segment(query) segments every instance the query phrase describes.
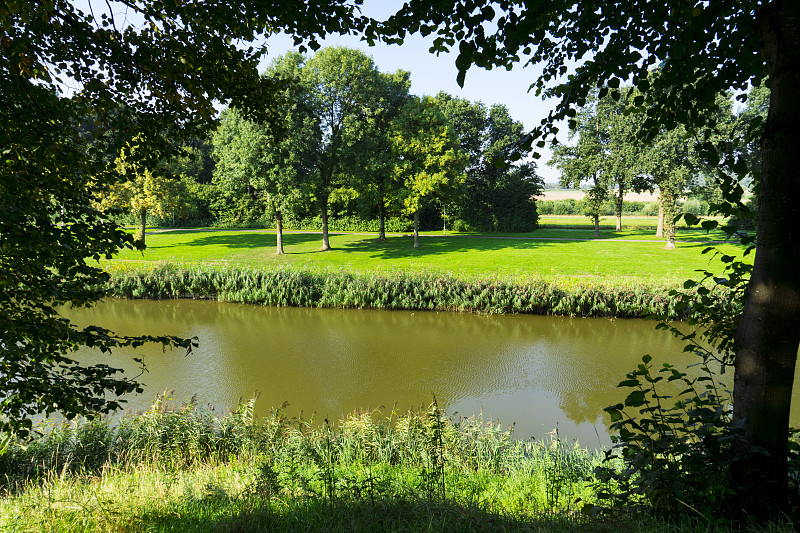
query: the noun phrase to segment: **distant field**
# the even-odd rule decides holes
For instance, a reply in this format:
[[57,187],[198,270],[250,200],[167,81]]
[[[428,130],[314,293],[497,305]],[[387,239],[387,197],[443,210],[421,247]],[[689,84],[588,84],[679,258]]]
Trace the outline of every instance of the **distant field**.
[[[554,190],[553,189],[544,191],[543,195],[537,196],[538,199],[545,200],[557,200],[572,199],[579,200],[585,197],[585,192],[576,190]],[[659,198],[656,194],[650,193],[632,193],[624,194],[624,200],[629,201],[635,201],[648,202],[655,201]]]
[[[544,228],[558,227],[571,228],[581,227],[593,228],[593,223],[591,218],[581,215],[539,215],[539,224]],[[623,215],[622,220],[622,224],[623,230],[651,228],[654,235],[658,221],[657,217],[652,216],[630,215]],[[616,225],[616,218],[613,216],[602,216],[599,221],[601,229],[615,229]],[[705,232],[696,226],[690,230],[686,225],[682,219],[677,225],[681,236],[680,229],[683,228],[691,232],[705,235]],[[719,217],[714,219],[721,220]]]
[[[321,235],[314,233],[286,233],[284,237],[286,256],[275,255],[275,233],[267,230],[184,230],[147,234],[148,249],[143,252],[124,251],[114,261],[142,261],[203,262],[266,266],[289,265],[305,269],[330,269],[354,271],[420,270],[451,273],[457,275],[486,277],[529,276],[544,278],[633,278],[645,281],[679,281],[695,276],[697,268],[721,271],[720,262],[700,253],[709,245],[694,240],[709,240],[708,236],[694,232],[680,235],[677,250],[664,250],[664,240],[654,239],[649,231],[633,230],[622,232],[604,231],[599,240],[570,240],[591,238],[592,230],[541,229],[528,234],[504,235],[452,235],[430,234],[422,237],[422,247],[414,250],[411,236],[392,236],[382,243],[373,235],[331,234],[332,251],[321,252]],[[742,250],[737,244],[718,244],[723,253],[736,254]]]

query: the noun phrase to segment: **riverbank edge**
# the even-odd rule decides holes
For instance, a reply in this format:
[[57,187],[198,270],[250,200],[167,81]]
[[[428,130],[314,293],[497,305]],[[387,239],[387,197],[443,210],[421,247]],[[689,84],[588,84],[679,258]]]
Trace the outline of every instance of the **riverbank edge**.
[[[463,277],[435,272],[390,271],[386,272],[353,272],[342,270],[304,270],[291,267],[253,267],[219,264],[186,264],[159,262],[155,263],[113,263],[105,266],[109,277],[106,286],[109,296],[136,299],[202,299],[273,306],[470,312],[492,314],[531,314],[579,317],[636,318],[660,317],[672,320],[685,320],[691,316],[693,307],[680,304],[679,294],[697,295],[694,289],[685,289],[676,283],[649,283],[638,280],[621,279],[612,281],[587,280],[571,278],[548,280],[537,278],[497,278]],[[726,297],[726,293],[717,291],[717,297],[721,303]]]
[[[13,443],[0,458],[0,530],[29,531],[263,531],[266,523],[271,531],[521,531],[606,532],[616,530],[653,533],[709,531],[708,520],[688,514],[660,517],[614,508],[600,512],[594,468],[606,460],[605,453],[560,438],[556,430],[542,441],[511,439],[512,430],[480,417],[446,418],[435,404],[405,413],[361,411],[324,425],[285,416],[279,408],[263,419],[253,417],[254,398],[222,416],[192,401],[177,406],[160,396],[147,411],[126,417],[117,425],[104,418],[64,423],[23,443]],[[746,531],[782,533],[796,530],[788,517],[784,521],[748,527]],[[717,523],[714,531],[735,531]]]

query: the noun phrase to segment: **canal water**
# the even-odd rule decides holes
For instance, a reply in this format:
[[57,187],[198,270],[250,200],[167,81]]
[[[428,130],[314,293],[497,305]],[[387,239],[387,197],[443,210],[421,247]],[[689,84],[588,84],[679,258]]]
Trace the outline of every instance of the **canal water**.
[[[143,354],[148,370],[140,379],[145,385],[145,393],[129,397],[129,409],[146,410],[157,394],[168,391],[177,404],[193,396],[223,412],[258,393],[257,412],[263,415],[287,401],[286,414],[335,420],[356,409],[382,409],[385,414],[429,405],[434,397],[442,409],[454,416],[481,415],[507,426],[514,424],[516,438],[540,438],[557,428],[561,436],[591,447],[610,444],[603,407],[623,401],[629,390],[616,387],[641,361],[642,354],[650,354],[656,367],[667,361],[681,369],[698,361],[698,357],[683,352],[683,342],[656,328],[653,321],[573,318],[525,315],[486,315],[429,312],[280,308],[196,300],[147,301],[109,299],[93,308],[65,310],[64,314],[80,325],[98,324],[125,335],[174,335],[199,338],[199,346],[190,355],[152,345],[135,350],[118,350],[109,357],[83,350],[78,357],[83,362],[105,362],[127,369],[128,375],[139,373],[131,358]],[[732,389],[732,372],[723,375],[721,381]],[[800,425],[796,400],[791,423]],[[795,380],[796,396],[800,390],[800,373]]]

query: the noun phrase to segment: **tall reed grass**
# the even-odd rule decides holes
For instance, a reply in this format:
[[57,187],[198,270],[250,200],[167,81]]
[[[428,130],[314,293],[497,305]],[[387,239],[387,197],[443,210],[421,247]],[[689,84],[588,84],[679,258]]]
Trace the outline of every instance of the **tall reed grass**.
[[254,398],[223,417],[191,401],[175,406],[159,397],[147,412],[127,415],[116,421],[105,419],[58,424],[27,440],[13,442],[0,460],[0,484],[6,493],[17,493],[51,479],[90,478],[112,469],[135,471],[143,466],[176,472],[208,465],[232,463],[248,466],[248,494],[263,497],[294,495],[331,500],[338,498],[423,498],[435,500],[492,501],[520,509],[561,509],[579,495],[590,500],[591,491],[585,482],[601,459],[599,454],[553,437],[543,442],[514,440],[512,430],[478,417],[452,419],[445,416],[436,405],[405,413],[355,412],[338,421],[321,424],[308,419],[285,417],[279,408],[260,421],[253,416]]
[[[692,308],[680,306],[672,284],[649,284],[621,279],[614,282],[579,281],[575,280],[548,281],[541,279],[463,279],[447,274],[420,272],[353,273],[333,270],[307,271],[290,268],[256,268],[222,265],[189,265],[166,263],[157,263],[152,265],[115,265],[109,270],[110,278],[107,287],[110,295],[118,297],[159,299],[182,298],[199,298],[277,306],[459,311],[490,313],[522,313],[566,315],[570,316],[636,318],[658,315],[673,319],[684,319],[690,316]],[[721,303],[727,296],[719,294]]]

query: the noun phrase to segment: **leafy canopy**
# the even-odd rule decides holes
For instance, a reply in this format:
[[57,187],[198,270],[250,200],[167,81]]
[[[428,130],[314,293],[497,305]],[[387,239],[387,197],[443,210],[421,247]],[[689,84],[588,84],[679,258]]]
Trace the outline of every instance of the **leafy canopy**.
[[59,305],[90,305],[102,297],[107,276],[95,260],[110,257],[121,248],[135,246],[133,239],[95,206],[116,183],[123,179],[114,160],[136,138],[136,151],[128,153],[127,162],[134,169],[153,169],[167,156],[175,154],[186,138],[200,138],[216,121],[215,101],[232,101],[251,114],[266,119],[272,115],[271,97],[281,85],[258,75],[257,62],[265,50],[241,45],[259,35],[285,29],[300,42],[333,32],[347,33],[361,22],[354,10],[359,1],[325,0],[308,4],[287,0],[268,3],[188,2],[161,0],[91,3],[83,11],[67,0],[17,1],[0,3],[0,245],[0,430],[27,433],[35,414],[61,412],[69,418],[109,411],[120,407],[120,394],[141,390],[136,381],[103,364],[87,367],[76,362],[73,352],[84,345],[106,351],[151,340],[188,347],[191,341],[171,338],[122,338],[100,327],[79,328],[58,315]]

